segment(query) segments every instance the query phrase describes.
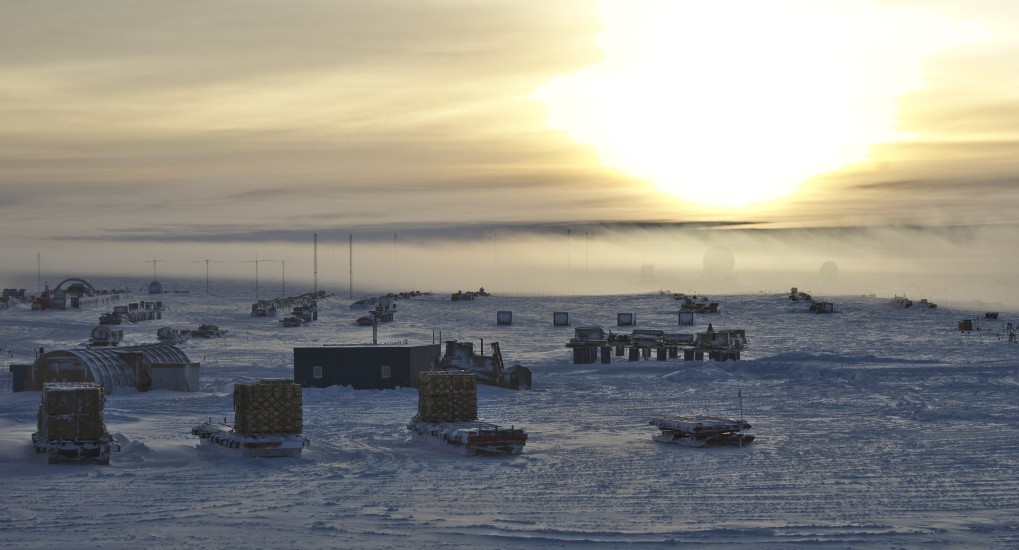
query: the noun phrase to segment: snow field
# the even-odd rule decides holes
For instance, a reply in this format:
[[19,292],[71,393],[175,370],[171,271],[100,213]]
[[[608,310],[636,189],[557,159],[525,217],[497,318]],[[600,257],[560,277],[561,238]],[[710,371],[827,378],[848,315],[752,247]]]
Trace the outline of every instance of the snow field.
[[[163,320],[125,326],[125,345],[154,340],[159,325],[187,328],[210,322],[230,331],[224,339],[192,339],[182,349],[204,366],[202,391],[194,393],[117,391],[109,396],[105,421],[124,446],[108,466],[48,466],[30,445],[39,393],[0,393],[0,474],[4,480],[0,512],[0,548],[102,547],[279,548],[468,548],[658,547],[684,543],[716,547],[1019,547],[1019,455],[1015,452],[1019,422],[1019,347],[998,338],[1008,315],[995,322],[980,320],[981,334],[963,335],[954,330],[957,320],[983,313],[943,306],[935,310],[899,309],[888,299],[834,297],[838,313],[818,316],[780,295],[714,296],[721,313],[697,315],[695,327],[677,327],[678,302],[667,295],[576,297],[490,297],[452,303],[445,294],[399,300],[394,323],[380,325],[379,341],[431,342],[433,330],[449,338],[499,341],[508,365],[518,362],[534,372],[535,390],[517,392],[479,385],[479,418],[526,429],[530,437],[522,455],[509,458],[463,457],[413,441],[404,426],[416,410],[417,390],[358,391],[343,387],[304,389],[304,426],[311,445],[299,459],[248,459],[198,446],[189,428],[206,419],[232,418],[231,392],[234,382],[292,377],[292,347],[371,341],[371,328],[356,327],[348,299],[333,295],[320,305],[320,320],[299,328],[284,328],[274,319],[251,318],[243,296],[165,295]],[[614,357],[612,364],[574,365],[565,343],[578,325],[595,324],[620,333],[643,327],[678,332],[704,329],[709,321],[717,328],[746,328],[750,346],[739,362],[628,361]],[[24,362],[38,346],[54,349],[84,342],[100,311],[34,312],[19,308],[0,313],[3,345]],[[745,448],[695,449],[652,442],[651,416],[674,414],[739,415],[738,391],[757,440]],[[635,312],[638,327],[615,327],[616,312]],[[569,311],[573,327],[552,327],[552,312]],[[495,326],[497,310],[513,310],[513,326]]]

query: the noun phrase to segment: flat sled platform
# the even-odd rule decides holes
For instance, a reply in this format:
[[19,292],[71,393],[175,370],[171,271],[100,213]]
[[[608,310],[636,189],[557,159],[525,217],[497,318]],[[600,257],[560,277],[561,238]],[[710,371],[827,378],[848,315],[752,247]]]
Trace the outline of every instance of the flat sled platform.
[[752,426],[745,421],[706,416],[694,416],[690,417],[657,417],[651,419],[650,424],[660,428],[660,433],[652,436],[653,440],[660,442],[695,447],[738,446],[749,444],[754,441],[755,435],[741,433]]
[[244,457],[299,457],[303,449],[309,446],[309,441],[300,434],[268,434],[252,435],[238,434],[233,431],[233,427],[225,424],[203,423],[191,429],[191,434],[200,437],[200,445],[214,448],[239,451]]
[[48,464],[87,464],[108,465],[111,452],[120,451],[120,445],[108,437],[95,440],[61,440],[39,441],[37,433],[32,433],[33,444],[37,453],[47,453]]
[[523,429],[499,427],[498,425],[479,421],[463,421],[431,422],[413,418],[407,426],[415,438],[435,445],[456,450],[468,456],[481,455],[520,455],[528,437]]

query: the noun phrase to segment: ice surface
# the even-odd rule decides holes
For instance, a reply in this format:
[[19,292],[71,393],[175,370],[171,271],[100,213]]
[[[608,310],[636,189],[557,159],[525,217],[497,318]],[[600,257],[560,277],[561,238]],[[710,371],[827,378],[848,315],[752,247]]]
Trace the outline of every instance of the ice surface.
[[[898,308],[890,298],[822,297],[836,303],[837,313],[817,316],[783,295],[715,296],[720,313],[696,315],[696,325],[682,331],[702,331],[710,321],[716,329],[747,329],[748,346],[739,362],[628,361],[616,356],[611,364],[574,365],[566,344],[576,326],[600,325],[607,330],[658,329],[676,333],[679,304],[670,295],[491,297],[453,303],[445,292],[401,301],[395,320],[379,327],[379,342],[429,343],[432,338],[499,341],[507,364],[519,363],[533,370],[535,391],[515,391],[479,385],[479,419],[526,429],[529,438],[521,456],[496,458],[459,456],[415,442],[405,427],[418,406],[416,390],[358,391],[343,387],[304,390],[304,435],[312,444],[296,459],[246,459],[203,450],[189,430],[199,422],[232,417],[233,383],[292,376],[292,347],[372,341],[371,327],[356,327],[348,296],[332,296],[319,303],[320,320],[285,330],[275,319],[250,317],[250,298],[237,288],[209,298],[200,291],[162,296],[166,309],[160,322],[124,325],[124,346],[154,341],[159,325],[187,329],[209,322],[229,331],[223,339],[192,339],[181,348],[204,368],[200,393],[116,391],[107,397],[105,419],[122,447],[107,466],[50,466],[31,447],[39,393],[0,394],[0,548],[435,548],[652,548],[684,543],[694,547],[1005,548],[1019,547],[1019,346],[1003,339],[1004,325],[1018,316],[1003,311],[998,321],[941,302],[938,309]],[[14,351],[14,362],[31,362],[35,348],[58,349],[85,343],[100,311],[33,311],[19,305],[0,313],[0,346]],[[749,447],[699,449],[654,443],[651,417],[687,415],[737,416],[737,392],[742,392],[745,417],[758,439]],[[638,326],[615,327],[617,312],[634,312]],[[569,312],[573,327],[553,327],[553,312]],[[496,326],[498,310],[514,311],[513,326]],[[982,329],[966,335],[954,329],[966,317]]]

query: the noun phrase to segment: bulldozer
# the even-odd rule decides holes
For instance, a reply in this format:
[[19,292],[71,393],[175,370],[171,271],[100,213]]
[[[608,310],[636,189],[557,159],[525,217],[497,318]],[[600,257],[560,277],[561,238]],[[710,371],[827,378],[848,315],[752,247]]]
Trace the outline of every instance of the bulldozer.
[[[466,341],[447,340],[445,344],[444,354],[439,362],[437,370],[447,370],[456,369],[468,371],[474,374],[478,383],[512,389],[531,389],[532,379],[530,370],[518,364],[509,367],[505,366],[498,342],[490,342],[491,355],[475,355],[474,350],[474,342]],[[483,339],[481,344],[482,350],[484,345]]]

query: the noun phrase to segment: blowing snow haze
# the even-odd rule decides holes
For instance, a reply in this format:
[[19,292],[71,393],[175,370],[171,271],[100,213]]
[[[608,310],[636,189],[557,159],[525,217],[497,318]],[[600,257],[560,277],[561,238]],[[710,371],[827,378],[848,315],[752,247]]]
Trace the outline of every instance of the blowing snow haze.
[[[332,291],[346,292],[351,285],[357,294],[415,289],[442,292],[484,288],[493,292],[602,294],[670,290],[679,292],[728,293],[784,292],[793,286],[821,295],[904,295],[942,300],[982,301],[1019,308],[1013,292],[1017,261],[1009,253],[1017,227],[765,229],[612,224],[577,226],[510,227],[471,226],[460,233],[449,228],[417,228],[395,233],[365,230],[351,235],[334,232],[318,232],[318,286]],[[147,237],[112,237],[103,245],[75,246],[72,240],[63,254],[34,256],[25,251],[22,265],[5,264],[8,280],[33,290],[36,283],[35,260],[40,259],[43,280],[53,284],[64,277],[98,275],[116,284],[129,286],[150,281],[156,268],[156,279],[185,279],[194,285],[204,279],[207,266],[211,278],[251,282],[253,294],[258,260],[257,280],[264,295],[279,295],[284,284],[290,294],[311,289],[315,262],[312,234],[276,232],[262,237],[235,236],[225,242],[213,234],[201,241],[151,240]],[[116,259],[93,253],[105,246],[118,251]]]

